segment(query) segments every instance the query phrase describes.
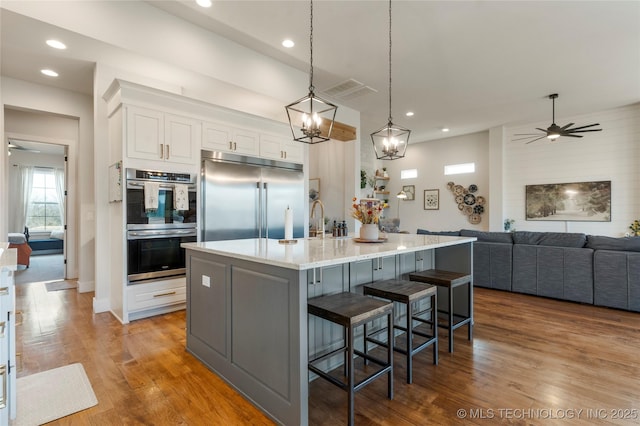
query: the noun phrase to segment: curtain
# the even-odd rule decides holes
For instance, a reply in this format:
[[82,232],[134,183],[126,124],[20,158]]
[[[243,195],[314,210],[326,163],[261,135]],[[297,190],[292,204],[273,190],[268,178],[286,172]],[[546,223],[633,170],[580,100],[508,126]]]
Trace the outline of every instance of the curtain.
[[30,166],[19,166],[18,183],[18,188],[21,190],[19,202],[16,209],[16,232],[22,232],[26,225],[26,221],[29,211],[30,201],[33,183],[34,167]]
[[54,171],[56,189],[56,193],[58,198],[59,203],[58,204],[61,218],[63,226],[66,222],[65,217],[65,195],[64,197],[65,186],[64,177],[65,179],[64,169],[59,168],[55,168]]

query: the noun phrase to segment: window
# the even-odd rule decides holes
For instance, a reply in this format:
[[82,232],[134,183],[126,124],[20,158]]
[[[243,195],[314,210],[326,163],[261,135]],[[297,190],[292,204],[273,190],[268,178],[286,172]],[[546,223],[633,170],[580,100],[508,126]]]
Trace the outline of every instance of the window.
[[35,168],[33,175],[33,179],[32,190],[28,210],[26,224],[29,228],[31,232],[42,232],[62,229],[61,208],[56,185],[56,177],[52,169],[43,169]]
[[401,179],[406,179],[417,178],[418,175],[417,170],[418,169],[408,169],[404,170],[401,170]]
[[444,168],[444,174],[449,175],[469,173],[475,173],[475,163],[463,163],[465,164],[445,165]]

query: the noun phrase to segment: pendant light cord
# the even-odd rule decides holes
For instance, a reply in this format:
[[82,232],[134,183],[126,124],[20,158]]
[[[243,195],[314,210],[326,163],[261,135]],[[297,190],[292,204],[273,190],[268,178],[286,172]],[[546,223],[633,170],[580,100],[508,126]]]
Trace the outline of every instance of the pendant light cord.
[[392,33],[391,29],[392,25],[392,17],[391,0],[389,0],[389,115],[388,120],[390,126],[392,123],[392,96],[391,92],[392,84]]
[[314,93],[313,78],[313,0],[310,0],[310,38],[309,36],[310,42],[310,69],[309,90],[310,94]]

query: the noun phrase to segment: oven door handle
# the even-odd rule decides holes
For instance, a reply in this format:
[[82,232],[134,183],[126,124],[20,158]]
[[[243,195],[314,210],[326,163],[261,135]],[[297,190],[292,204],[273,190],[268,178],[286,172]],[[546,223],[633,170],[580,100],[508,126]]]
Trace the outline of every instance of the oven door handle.
[[168,232],[165,230],[151,230],[129,231],[127,233],[127,239],[131,240],[138,239],[163,238],[179,237],[190,236],[197,236],[197,232],[193,229],[188,229],[184,230],[173,230]]

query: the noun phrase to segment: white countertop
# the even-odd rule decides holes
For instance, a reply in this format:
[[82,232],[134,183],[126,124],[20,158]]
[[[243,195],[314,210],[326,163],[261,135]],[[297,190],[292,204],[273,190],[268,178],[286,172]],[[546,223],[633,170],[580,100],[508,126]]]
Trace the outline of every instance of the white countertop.
[[352,262],[362,260],[443,247],[474,242],[476,237],[458,237],[410,234],[386,234],[387,240],[383,242],[369,243],[356,242],[352,237],[314,239],[297,239],[297,244],[280,244],[278,240],[268,239],[255,239],[233,240],[193,243],[183,243],[182,247],[186,249],[236,258],[281,267],[298,270],[303,270]]

